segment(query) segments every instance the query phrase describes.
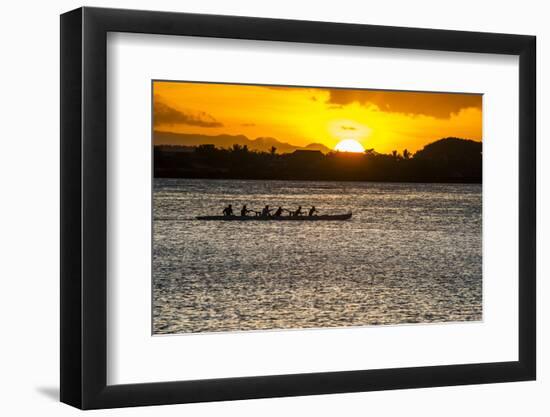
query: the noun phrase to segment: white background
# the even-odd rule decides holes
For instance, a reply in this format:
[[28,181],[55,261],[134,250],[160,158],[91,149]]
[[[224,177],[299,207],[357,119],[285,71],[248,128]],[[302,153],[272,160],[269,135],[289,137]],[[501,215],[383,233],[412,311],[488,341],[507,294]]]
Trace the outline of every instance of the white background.
[[[518,58],[511,56],[396,50],[374,48],[331,46],[236,40],[219,40],[128,34],[111,34],[108,39],[108,264],[108,384],[116,384],[245,376],[509,361],[518,360],[517,347],[518,185]],[[351,86],[426,91],[483,92],[483,322],[403,326],[376,326],[351,328],[181,335],[151,337],[150,309],[151,291],[151,107],[151,79],[179,79],[192,80],[271,83],[282,85]]]
[[[59,88],[58,13],[82,5],[73,1],[59,1],[54,4],[43,2],[11,2],[3,7],[1,30],[2,54],[1,75],[4,82],[0,99],[3,144],[0,160],[2,194],[0,238],[2,246],[0,319],[2,323],[0,409],[4,415],[74,415],[77,411],[58,403],[58,348],[59,198],[58,139],[59,125],[58,94]],[[154,415],[245,416],[290,414],[403,415],[441,416],[488,415],[509,416],[523,414],[533,416],[548,415],[550,408],[546,394],[550,389],[550,367],[548,359],[550,331],[547,322],[550,315],[550,307],[541,301],[550,297],[550,288],[547,280],[550,270],[544,256],[549,250],[549,223],[540,213],[550,210],[548,191],[543,194],[543,187],[550,178],[550,168],[541,165],[550,149],[540,138],[549,135],[548,122],[542,120],[550,94],[549,83],[538,77],[539,158],[539,379],[535,382],[322,396],[102,411],[94,415]],[[275,2],[203,0],[199,2],[135,1],[88,1],[88,5],[305,19],[393,25],[536,34],[538,38],[538,74],[548,70],[550,33],[543,2],[525,0],[519,3],[465,1],[461,2],[417,1],[356,2],[343,0],[336,2],[279,1]]]

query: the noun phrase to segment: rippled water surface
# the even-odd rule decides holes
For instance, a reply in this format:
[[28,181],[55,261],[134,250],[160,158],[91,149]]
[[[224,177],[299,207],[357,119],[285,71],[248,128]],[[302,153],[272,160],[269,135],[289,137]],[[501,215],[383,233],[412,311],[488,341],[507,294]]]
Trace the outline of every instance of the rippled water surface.
[[[273,329],[334,327],[388,324],[482,320],[481,185],[274,181],[154,179],[153,271],[153,329],[155,334]],[[352,220],[329,222],[223,222],[193,220],[196,215],[218,215],[228,202],[238,209],[242,203],[257,209],[266,204],[290,207],[315,205],[322,214],[353,212]]]

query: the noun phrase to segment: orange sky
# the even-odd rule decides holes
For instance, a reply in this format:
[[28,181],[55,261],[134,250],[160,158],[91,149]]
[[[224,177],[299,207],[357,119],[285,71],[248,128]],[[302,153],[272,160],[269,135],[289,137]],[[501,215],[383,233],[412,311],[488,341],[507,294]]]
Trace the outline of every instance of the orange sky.
[[434,140],[451,136],[482,141],[482,95],[470,94],[425,93],[372,90],[290,87],[154,81],[153,86],[154,129],[158,131],[207,135],[229,134],[234,135],[244,135],[251,139],[268,136],[293,145],[304,146],[313,143],[321,143],[332,149],[340,140],[355,139],[367,149],[373,148],[380,153],[389,153],[393,150],[415,152]]

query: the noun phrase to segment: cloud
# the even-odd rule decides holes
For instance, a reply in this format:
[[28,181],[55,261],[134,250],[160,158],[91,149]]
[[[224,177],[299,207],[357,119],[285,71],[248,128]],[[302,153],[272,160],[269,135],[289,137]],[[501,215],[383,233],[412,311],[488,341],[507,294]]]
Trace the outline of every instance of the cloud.
[[242,123],[241,126],[246,127],[252,127],[257,125],[254,123]]
[[353,130],[351,131],[357,130],[357,128],[352,126],[341,126],[341,129],[344,130]]
[[334,106],[342,106],[353,103],[357,103],[366,106],[372,105],[385,112],[432,116],[436,118],[448,118],[466,108],[476,108],[481,110],[482,102],[482,96],[478,94],[431,93],[417,92],[384,91],[368,90],[333,89],[327,89],[329,96],[327,103],[331,109]]
[[327,109],[332,110],[341,109],[345,106],[354,103],[367,107],[373,106],[384,112],[429,116],[440,119],[449,119],[453,114],[457,114],[462,110],[470,108],[482,109],[482,94],[443,93],[433,92],[420,92],[377,90],[368,90],[337,88],[311,87],[260,86],[261,87],[286,93],[308,89],[314,94],[309,97],[311,101],[319,101],[319,92],[328,93]]
[[154,125],[157,126],[163,124],[167,124],[171,125],[178,124],[182,124],[210,128],[221,127],[224,125],[215,119],[214,117],[207,113],[202,111],[194,113],[194,114],[177,110],[159,101],[157,97],[155,97],[154,104]]

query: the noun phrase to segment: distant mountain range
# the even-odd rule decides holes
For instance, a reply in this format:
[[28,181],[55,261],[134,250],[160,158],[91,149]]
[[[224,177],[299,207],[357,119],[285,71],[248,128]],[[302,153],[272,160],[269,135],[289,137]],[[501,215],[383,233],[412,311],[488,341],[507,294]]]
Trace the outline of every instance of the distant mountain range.
[[276,148],[278,153],[289,153],[299,149],[316,150],[326,153],[332,151],[327,146],[317,143],[312,143],[304,147],[296,146],[283,142],[271,137],[259,137],[255,139],[250,139],[244,135],[229,135],[225,134],[219,135],[214,135],[188,134],[158,131],[154,131],[154,145],[161,145],[184,146],[195,146],[205,144],[212,144],[219,148],[230,148],[232,145],[237,144],[242,146],[246,145],[251,150],[270,152],[272,146]]

